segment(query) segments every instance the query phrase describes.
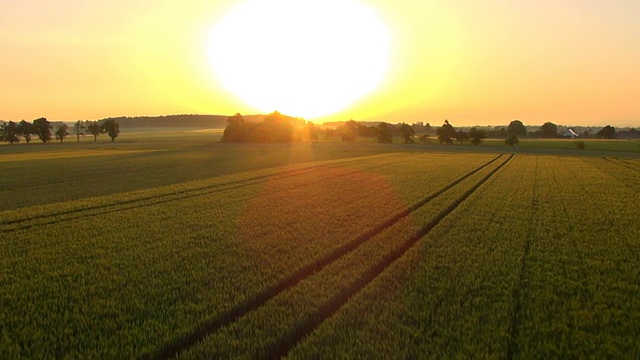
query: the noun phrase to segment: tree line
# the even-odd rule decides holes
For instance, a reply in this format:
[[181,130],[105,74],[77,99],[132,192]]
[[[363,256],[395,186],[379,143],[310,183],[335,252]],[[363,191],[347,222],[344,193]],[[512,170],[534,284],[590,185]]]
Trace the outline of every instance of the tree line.
[[617,132],[613,126],[607,125],[595,133],[591,133],[590,129],[579,133],[573,132],[573,127],[567,127],[565,131],[560,131],[560,127],[554,123],[550,122],[546,122],[536,130],[531,131],[519,120],[514,120],[506,127],[499,128],[488,132],[487,135],[492,138],[507,138],[515,136],[519,138],[561,138],[569,136],[567,133],[568,130],[573,137],[590,138],[601,138],[612,139],[617,137]]
[[76,136],[76,141],[79,142],[81,135],[90,134],[94,136],[94,143],[100,134],[106,134],[110,137],[112,142],[119,136],[120,131],[118,122],[112,119],[101,121],[83,121],[79,120],[70,128],[67,124],[63,123],[54,130],[52,125],[46,118],[42,117],[30,122],[23,120],[17,123],[12,121],[7,122],[0,125],[0,141],[12,144],[17,143],[22,139],[28,144],[35,135],[44,143],[51,142],[54,138],[62,143],[68,136],[72,134]]
[[[371,138],[381,143],[392,143],[393,136],[399,136],[406,145],[417,141],[430,142],[430,136],[435,135],[440,144],[448,144],[469,142],[473,145],[480,145],[485,138],[504,139],[505,145],[515,146],[519,144],[521,138],[560,138],[565,135],[556,124],[549,122],[543,124],[538,130],[529,131],[522,121],[518,120],[511,121],[508,126],[497,129],[489,129],[477,126],[471,128],[457,129],[446,119],[442,126],[434,128],[428,123],[421,123],[408,124],[403,122],[394,125],[386,122],[381,122],[370,125],[352,120],[341,123],[334,128],[320,128],[311,123],[298,118],[294,118],[275,112],[264,117],[264,122],[249,122],[240,113],[228,118],[222,141],[227,142],[288,142],[306,140],[318,140],[321,136],[328,140],[340,139],[344,142],[354,142],[360,137]],[[608,125],[594,135],[595,137],[608,138],[615,138],[616,134],[615,129]],[[589,134],[580,134],[581,137],[593,137]],[[579,135],[574,132],[569,132],[572,136]]]
[[284,115],[276,111],[264,117],[263,122],[249,122],[242,115],[238,113],[228,118],[226,127],[223,133],[221,142],[235,142],[258,143],[288,142],[318,140],[322,136],[326,139],[334,138],[340,132],[342,141],[354,142],[358,136],[375,137],[379,143],[391,143],[393,136],[399,133],[401,138],[407,143],[414,143],[415,131],[413,127],[404,123],[396,126],[383,122],[373,126],[367,126],[360,124],[353,120],[348,121],[337,129],[320,129],[312,123],[299,118],[295,118]]
[[[401,123],[394,125],[386,122],[382,122],[369,126],[350,120],[334,128],[328,128],[324,129],[316,127],[313,123],[283,115],[277,111],[264,117],[264,122],[247,122],[240,113],[228,118],[221,142],[289,142],[311,140],[317,140],[322,136],[327,140],[333,140],[337,137],[344,142],[355,142],[358,137],[372,138],[381,143],[392,143],[394,135],[400,137],[405,144],[411,144],[417,141],[430,142],[431,125],[422,123],[410,125],[406,123]],[[437,128],[436,133],[441,144],[451,144],[455,140],[461,142],[468,140],[475,145],[479,145],[486,136],[483,130],[474,128],[467,132],[455,130],[446,119],[442,127]],[[422,136],[417,136],[416,128],[424,130]]]

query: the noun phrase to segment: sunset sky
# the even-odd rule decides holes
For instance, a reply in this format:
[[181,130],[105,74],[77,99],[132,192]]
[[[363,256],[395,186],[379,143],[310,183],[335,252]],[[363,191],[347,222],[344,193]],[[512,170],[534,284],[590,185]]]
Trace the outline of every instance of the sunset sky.
[[[292,113],[316,122],[353,119],[366,121],[411,122],[421,121],[439,124],[446,118],[454,125],[500,125],[518,119],[531,126],[549,121],[567,125],[589,125],[640,126],[640,0],[498,0],[470,1],[360,0],[385,26],[387,38],[380,38],[379,44],[387,44],[386,69],[374,88],[335,114],[318,118]],[[228,91],[215,68],[212,57],[221,56],[238,59],[272,57],[263,50],[247,46],[229,50],[210,47],[212,30],[244,0],[196,0],[174,1],[144,0],[22,0],[0,2],[0,119],[16,121],[44,116],[51,120],[98,119],[111,116],[190,114],[250,114],[267,111]],[[311,62],[310,72],[318,75],[313,81],[331,77],[332,69]],[[264,31],[264,24],[257,20],[237,25],[257,34]],[[340,52],[322,60],[334,64],[331,59],[359,59],[343,47]],[[301,24],[313,23],[327,28],[316,30],[319,35],[332,28],[332,23],[302,18]],[[300,44],[297,50],[301,59],[316,45]],[[305,93],[306,98],[325,98],[328,93]],[[281,10],[264,16],[279,20],[285,10]],[[367,28],[356,20],[353,28]],[[284,111],[277,103],[270,110]],[[336,91],[349,84],[336,83]],[[373,37],[366,41],[377,44]]]

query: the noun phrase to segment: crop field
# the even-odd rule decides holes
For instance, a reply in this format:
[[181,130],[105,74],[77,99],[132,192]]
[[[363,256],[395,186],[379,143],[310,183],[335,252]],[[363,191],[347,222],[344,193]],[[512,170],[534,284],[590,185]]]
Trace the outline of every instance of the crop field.
[[94,145],[9,152],[4,148],[0,160],[2,174],[0,224],[0,358],[139,358],[143,359],[314,358],[632,358],[640,356],[640,158],[589,157],[481,152],[440,152],[409,147],[366,144],[259,145],[240,147],[205,143],[187,146],[176,140],[174,145],[138,143]]

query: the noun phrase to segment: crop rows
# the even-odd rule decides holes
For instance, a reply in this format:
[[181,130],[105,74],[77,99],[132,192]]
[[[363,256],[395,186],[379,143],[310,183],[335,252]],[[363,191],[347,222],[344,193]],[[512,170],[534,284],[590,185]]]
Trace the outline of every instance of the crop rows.
[[510,358],[632,358],[640,354],[640,279],[639,178],[635,160],[519,155],[396,154],[336,160],[260,170],[141,191],[1,213],[0,272],[0,358],[280,358]]
[[[43,207],[44,209],[29,208],[22,211],[7,211],[2,214],[4,219],[0,221],[0,225],[5,225],[0,231],[5,232],[11,232],[24,229],[92,216],[102,215],[112,212],[117,212],[138,207],[156,205],[210,194],[214,192],[227,191],[261,183],[267,179],[271,180],[297,176],[309,172],[321,170],[363,160],[359,158],[354,160],[345,160],[307,167],[296,167],[274,171],[265,171],[249,175],[245,174],[229,178],[217,178],[207,181],[193,182],[184,184],[145,191],[130,193],[123,196],[94,198],[78,202],[71,202],[63,205],[57,204]],[[374,167],[385,165],[387,163],[377,163]]]
[[[112,149],[109,143],[87,149],[83,147],[68,152],[79,156],[67,158],[47,158],[47,150],[34,151],[34,154],[44,153],[44,158],[19,161],[6,161],[12,154],[0,155],[0,173],[5,174],[0,179],[0,211],[100,196],[106,196],[211,178],[288,165],[347,158],[356,158],[368,155],[393,156],[370,150],[363,146],[347,151],[329,146],[296,145],[284,147],[278,146],[235,146],[223,143],[216,147],[185,145],[172,148],[161,143],[151,147],[142,145],[121,143]],[[114,151],[119,154],[92,156],[105,151]],[[140,152],[127,153],[128,150]],[[16,147],[19,152],[23,147]]]
[[625,187],[606,187],[613,179],[592,168],[584,159],[531,156],[519,156],[422,239],[399,260],[289,353],[290,358],[326,357],[391,358],[543,358],[630,358],[640,353],[638,341],[640,283],[637,266],[640,232],[632,223],[640,214],[632,191]]
[[590,158],[582,160],[587,162],[592,166],[602,172],[603,176],[610,178],[614,178],[615,180],[616,187],[622,186],[632,188],[636,193],[640,193],[640,162],[637,161],[633,162],[629,160],[622,161],[618,159],[610,158]]
[[[357,163],[298,173],[288,177],[266,177],[257,182],[227,191],[215,191],[165,202],[95,214],[81,206],[70,220],[51,212],[51,206],[33,210],[38,214],[53,215],[65,221],[12,230],[0,245],[2,250],[0,283],[3,289],[0,317],[3,357],[25,356],[30,357],[128,357],[154,353],[233,309],[237,305],[251,300],[268,286],[283,280],[292,270],[321,259],[387,218],[403,210],[411,194],[430,194],[496,157],[488,154],[459,158],[451,155],[403,155],[390,161],[384,158],[365,159],[359,172]],[[61,203],[63,211],[73,210],[79,203],[73,203],[67,208]],[[400,158],[416,160],[409,166]]]
[[451,184],[433,196],[426,199],[410,209],[411,216],[397,218],[386,227],[372,234],[356,248],[342,254],[331,262],[311,273],[298,283],[286,289],[261,307],[243,317],[236,322],[216,332],[182,354],[180,358],[228,358],[232,357],[253,358],[276,358],[284,355],[308,334],[401,256],[417,241],[434,227],[469,195],[482,184],[507,162],[506,158],[491,163],[457,182]]

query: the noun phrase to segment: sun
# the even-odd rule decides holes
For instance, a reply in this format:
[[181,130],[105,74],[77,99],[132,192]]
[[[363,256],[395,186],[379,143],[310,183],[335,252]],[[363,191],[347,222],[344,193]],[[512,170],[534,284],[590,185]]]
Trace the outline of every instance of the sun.
[[213,28],[210,35],[209,50],[210,61],[217,78],[225,88],[259,111],[268,112],[276,110],[289,115],[311,119],[332,114],[344,109],[376,88],[383,79],[389,62],[390,46],[388,29],[372,8],[355,0],[249,0],[238,5]]

